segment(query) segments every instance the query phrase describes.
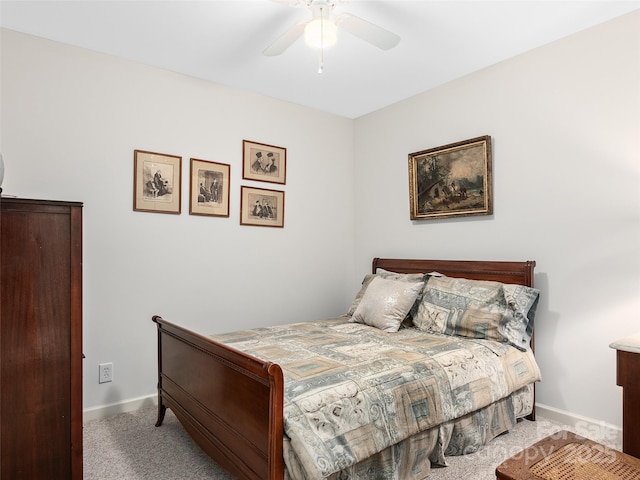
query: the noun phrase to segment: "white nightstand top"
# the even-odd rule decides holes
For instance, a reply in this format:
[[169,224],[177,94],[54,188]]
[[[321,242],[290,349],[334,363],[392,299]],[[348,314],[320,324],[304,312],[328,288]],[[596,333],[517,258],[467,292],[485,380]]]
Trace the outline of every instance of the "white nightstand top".
[[619,350],[637,353],[640,353],[640,333],[618,340],[610,344],[610,347],[614,349]]

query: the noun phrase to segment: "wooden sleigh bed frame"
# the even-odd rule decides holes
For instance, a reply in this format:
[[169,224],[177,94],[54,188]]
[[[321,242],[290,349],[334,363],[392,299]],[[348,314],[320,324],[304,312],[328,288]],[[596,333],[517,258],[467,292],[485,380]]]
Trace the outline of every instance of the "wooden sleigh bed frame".
[[[158,338],[158,414],[156,426],[161,425],[169,407],[193,439],[210,457],[229,472],[241,479],[262,480],[280,480],[284,479],[283,442],[283,374],[279,365],[261,360],[167,321],[156,315],[152,320],[157,324]],[[373,258],[372,273],[378,268],[399,273],[426,273],[435,271],[448,276],[533,286],[535,261],[516,262],[494,261],[461,261]],[[535,420],[535,410],[527,419]]]

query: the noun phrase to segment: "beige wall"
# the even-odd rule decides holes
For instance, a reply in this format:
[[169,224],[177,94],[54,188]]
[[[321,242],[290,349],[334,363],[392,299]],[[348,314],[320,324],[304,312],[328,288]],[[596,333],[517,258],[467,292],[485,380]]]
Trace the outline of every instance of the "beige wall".
[[[84,405],[87,409],[152,394],[156,389],[155,330],[150,317],[156,313],[204,333],[339,315],[346,310],[353,272],[353,121],[328,114],[11,31],[2,30],[2,46],[2,151],[6,165],[4,193],[28,197],[84,201]],[[182,156],[182,215],[133,212],[133,149],[140,149]],[[190,216],[188,201],[189,161],[191,157],[231,164],[230,218]],[[239,226],[240,184],[285,191],[285,229]],[[287,147],[287,185],[242,180],[242,139]],[[114,382],[98,386],[98,363],[114,362]]]
[[[461,259],[537,260],[535,282],[543,292],[536,322],[536,351],[544,378],[538,389],[538,402],[553,408],[619,425],[621,421],[621,396],[615,384],[615,353],[607,345],[616,339],[640,331],[640,12],[633,13],[532,51],[356,120],[356,271],[364,269],[371,255],[410,256]],[[413,152],[483,135],[493,136],[494,216],[430,221],[409,221],[407,155]]]
[[[537,352],[544,377],[537,400],[547,407],[619,425],[621,421],[619,388],[615,386],[615,355],[607,344],[640,328],[640,16],[636,12],[530,52],[354,121],[2,29],[1,144],[6,164],[5,193],[29,197],[85,201],[85,336],[85,408],[92,408],[150,395],[155,391],[155,338],[150,316],[158,313],[198,330],[214,332],[339,314],[345,310],[373,256],[537,260],[536,283],[543,293],[537,319]],[[409,221],[407,155],[415,151],[487,134],[492,136],[494,151],[494,216],[415,222]],[[188,158],[195,157],[231,164],[231,218],[225,219],[188,216],[187,184],[183,182],[183,214],[176,216],[132,212],[133,149],[139,148],[183,156],[183,177],[188,177]],[[238,215],[241,178],[240,149],[243,138],[288,147],[285,229],[239,227]],[[97,385],[97,364],[114,361],[114,383]]]

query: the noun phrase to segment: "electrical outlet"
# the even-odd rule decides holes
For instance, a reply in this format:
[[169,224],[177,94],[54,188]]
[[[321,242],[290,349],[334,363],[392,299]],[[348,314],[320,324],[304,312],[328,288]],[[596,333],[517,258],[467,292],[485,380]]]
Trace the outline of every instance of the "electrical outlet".
[[99,383],[105,383],[113,381],[113,363],[104,363],[99,365]]

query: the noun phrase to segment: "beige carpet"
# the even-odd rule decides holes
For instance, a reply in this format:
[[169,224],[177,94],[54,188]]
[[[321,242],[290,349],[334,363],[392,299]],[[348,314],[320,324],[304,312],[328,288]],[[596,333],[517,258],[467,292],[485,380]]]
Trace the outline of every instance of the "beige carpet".
[[[120,414],[107,419],[90,421],[84,424],[84,480],[133,480],[137,479],[172,480],[187,479],[191,480],[210,479],[230,480],[234,479],[200,450],[185,432],[169,409],[162,427],[154,427],[157,411],[156,407],[146,407],[135,412]],[[538,417],[537,422],[523,420],[510,432],[495,439],[485,448],[478,453],[457,457],[449,457],[449,466],[444,468],[433,468],[428,480],[495,480],[495,468],[504,460],[553,432],[570,428]]]

